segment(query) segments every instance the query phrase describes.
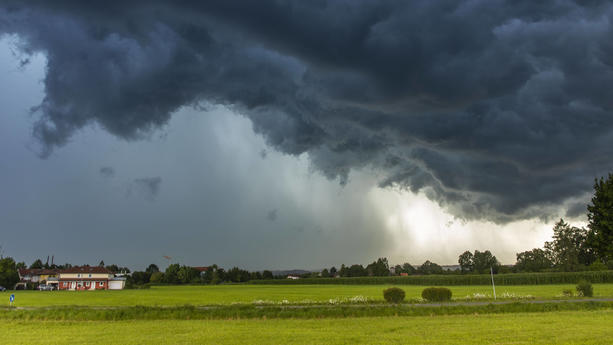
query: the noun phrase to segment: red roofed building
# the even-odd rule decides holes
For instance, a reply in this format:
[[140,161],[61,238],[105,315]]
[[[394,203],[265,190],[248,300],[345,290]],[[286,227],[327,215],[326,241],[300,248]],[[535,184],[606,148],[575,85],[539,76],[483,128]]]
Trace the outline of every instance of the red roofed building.
[[95,266],[79,266],[59,271],[59,290],[95,290],[122,289],[125,285],[125,278],[115,278],[113,273],[103,267]]
[[20,280],[15,287],[17,289],[25,289],[28,285],[36,287],[39,284],[56,284],[58,283],[57,279],[58,271],[51,269],[19,269],[18,272]]
[[200,272],[201,274],[209,270],[209,267],[201,266],[193,266],[190,268],[192,268]]

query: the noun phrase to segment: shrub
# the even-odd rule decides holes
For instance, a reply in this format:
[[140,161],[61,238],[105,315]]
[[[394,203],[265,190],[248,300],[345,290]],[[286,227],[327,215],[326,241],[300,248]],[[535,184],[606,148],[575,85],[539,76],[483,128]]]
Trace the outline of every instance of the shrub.
[[573,295],[573,291],[570,289],[566,289],[562,291],[562,295],[566,297],[572,297]]
[[422,298],[428,301],[433,302],[442,302],[451,300],[452,293],[450,289],[442,287],[430,287],[422,290]]
[[609,268],[605,264],[598,260],[597,260],[590,265],[587,268],[588,271],[605,271]]
[[161,272],[156,272],[151,275],[150,280],[151,283],[161,283],[164,279],[164,274]]
[[593,289],[591,283],[585,280],[580,280],[576,286],[577,294],[580,296],[588,297],[592,297],[593,295]]
[[390,287],[392,288],[385,289],[383,292],[384,297],[387,302],[396,304],[401,302],[404,300],[405,296],[405,291],[402,289],[395,287]]

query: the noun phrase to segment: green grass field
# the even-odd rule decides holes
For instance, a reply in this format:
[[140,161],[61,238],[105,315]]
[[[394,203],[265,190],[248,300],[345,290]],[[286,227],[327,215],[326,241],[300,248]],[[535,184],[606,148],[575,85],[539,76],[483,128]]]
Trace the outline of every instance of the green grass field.
[[[373,302],[383,301],[382,290],[390,286],[380,285],[220,285],[216,286],[155,286],[148,290],[92,291],[77,292],[71,291],[13,291],[16,297],[15,306],[34,307],[71,305],[88,306],[172,306],[189,304],[194,305],[226,305],[234,303],[253,304],[256,300],[260,303],[308,303],[330,303],[330,300],[341,302],[346,301],[356,296],[362,296]],[[537,299],[550,299],[559,298],[564,289],[574,290],[574,285],[534,285],[498,286],[496,290],[498,298],[519,299],[531,296]],[[450,286],[454,299],[459,300],[469,297],[474,299],[477,293],[486,297],[476,297],[486,299],[493,294],[490,286]],[[613,297],[613,284],[594,284],[594,297]],[[406,299],[419,299],[424,286],[401,286],[406,292]],[[3,303],[8,303],[9,292],[0,293]]]
[[69,322],[45,321],[7,321],[0,323],[1,344],[79,344],[83,343],[128,344],[323,344],[531,344],[608,344],[613,338],[613,310],[480,315],[356,318],[299,320],[295,319],[206,320],[130,321],[91,321]]
[[[33,291],[16,291],[0,294],[8,302],[9,293],[16,294],[16,306],[33,308],[15,309],[1,308],[0,313],[0,344],[76,344],[96,342],[101,339],[109,344],[390,344],[606,344],[613,336],[613,302],[553,303],[457,306],[358,305],[342,304],[357,296],[362,296],[373,303],[382,302],[383,285],[220,285],[216,286],[155,286],[150,289],[138,290],[76,292],[62,291],[47,292]],[[531,296],[536,299],[557,299],[565,288],[574,290],[574,285],[546,285],[530,286],[497,286],[497,294],[514,300]],[[474,299],[475,294],[491,295],[490,286],[452,286],[452,291],[456,300]],[[613,297],[613,284],[594,284],[595,297]],[[418,299],[424,286],[402,286],[409,299]],[[263,307],[254,301],[263,301],[272,305]],[[307,304],[306,308],[290,304]],[[308,306],[313,303],[325,305]],[[193,306],[215,306],[199,308]]]

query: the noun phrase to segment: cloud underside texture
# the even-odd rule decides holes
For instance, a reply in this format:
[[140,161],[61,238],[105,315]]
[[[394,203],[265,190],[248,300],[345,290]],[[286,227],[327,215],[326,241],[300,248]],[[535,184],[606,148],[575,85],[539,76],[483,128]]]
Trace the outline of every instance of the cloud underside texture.
[[613,5],[604,1],[479,1],[387,1],[291,1],[277,2],[177,1],[172,4],[152,1],[106,1],[97,5],[81,1],[18,1],[0,9],[0,32],[16,35],[18,48],[26,55],[39,52],[46,55],[45,98],[35,110],[39,120],[33,130],[47,154],[64,143],[79,129],[95,122],[120,138],[135,139],[167,123],[171,114],[183,106],[222,104],[250,118],[254,127],[276,150],[295,155],[307,152],[314,166],[327,176],[345,183],[352,168],[373,167],[381,174],[380,184],[421,191],[459,217],[503,222],[546,215],[552,208],[589,193],[594,177],[610,170],[613,147]]

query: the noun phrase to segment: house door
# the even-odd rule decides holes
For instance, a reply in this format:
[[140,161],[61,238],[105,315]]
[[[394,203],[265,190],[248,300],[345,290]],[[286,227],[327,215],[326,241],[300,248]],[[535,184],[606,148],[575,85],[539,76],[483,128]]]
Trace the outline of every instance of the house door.
[[71,288],[73,291],[76,287],[76,282],[72,282],[71,284]]

